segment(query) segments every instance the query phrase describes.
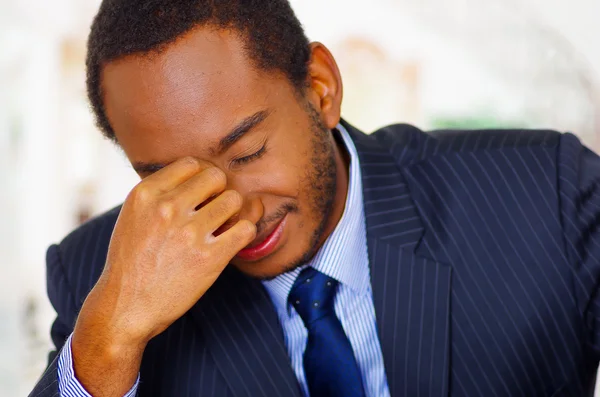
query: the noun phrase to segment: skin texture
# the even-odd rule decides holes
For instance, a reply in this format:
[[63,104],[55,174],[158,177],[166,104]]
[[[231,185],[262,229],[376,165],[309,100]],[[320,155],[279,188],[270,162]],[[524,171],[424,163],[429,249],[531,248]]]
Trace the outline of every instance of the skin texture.
[[[143,179],[127,198],[114,231],[104,272],[84,304],[76,325],[73,341],[73,353],[76,376],[93,396],[120,396],[126,393],[135,381],[146,344],[192,307],[229,263],[248,275],[259,278],[272,278],[310,259],[334,229],[343,213],[348,184],[348,157],[330,131],[339,123],[343,84],[333,57],[323,45],[313,42],[306,92],[300,95],[284,76],[274,72],[259,71],[243,52],[243,39],[233,32],[202,27],[189,32],[158,54],[131,56],[107,64],[103,71],[103,87],[106,112],[122,149]],[[284,218],[286,223],[274,252],[257,260],[245,260],[235,255],[243,248],[259,244]],[[245,119],[255,126],[225,148],[222,140]]]

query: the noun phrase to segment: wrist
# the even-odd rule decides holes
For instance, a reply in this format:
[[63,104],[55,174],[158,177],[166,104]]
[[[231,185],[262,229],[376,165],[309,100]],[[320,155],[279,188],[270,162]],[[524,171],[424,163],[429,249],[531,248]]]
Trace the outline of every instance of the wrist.
[[147,340],[138,330],[136,321],[132,321],[130,314],[124,308],[131,307],[124,302],[118,291],[110,288],[105,283],[98,283],[88,296],[79,314],[71,340],[71,349],[73,369],[76,378],[91,395],[102,397],[109,396],[122,396],[130,390],[137,378]]
[[95,357],[108,365],[126,360],[134,359],[142,356],[146,346],[145,340],[141,338],[135,338],[130,335],[118,332],[113,330],[109,327],[102,327],[90,326],[84,321],[78,321],[74,330],[71,342],[73,356]]
[[125,395],[127,391],[135,387],[139,373],[144,350],[144,345],[133,343],[124,343],[111,337],[107,334],[95,332],[82,326],[78,323],[71,338],[72,371],[74,376],[82,387],[91,395],[100,397],[117,396]]
[[140,321],[131,321],[134,316],[130,313],[118,308],[130,306],[119,301],[115,298],[122,295],[118,292],[97,284],[87,297],[78,316],[75,327],[73,339],[97,340],[103,349],[109,349],[108,353],[113,351],[117,352],[122,350],[131,351],[144,349],[151,337],[149,333],[139,326]]

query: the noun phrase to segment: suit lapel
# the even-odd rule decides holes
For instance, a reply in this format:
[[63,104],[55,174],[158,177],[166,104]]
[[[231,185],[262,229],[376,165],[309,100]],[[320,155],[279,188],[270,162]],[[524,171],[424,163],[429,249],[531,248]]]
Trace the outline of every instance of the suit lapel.
[[412,161],[410,153],[400,156],[400,161],[390,154],[390,149],[381,143],[373,136],[367,136],[348,125],[344,125],[352,136],[360,157],[372,287],[379,335],[388,383],[392,396],[409,396],[413,395],[448,396],[448,372],[450,360],[450,331],[451,267],[416,253],[425,230],[421,217],[402,171]]
[[277,315],[268,296],[261,283],[243,275],[229,266],[222,275],[197,304],[191,309],[191,313],[204,335],[208,349],[229,386],[234,396],[285,396],[300,397],[300,390],[289,361]]
[[373,295],[376,312],[378,328],[388,383],[392,396],[404,396],[423,395],[440,397],[448,395],[449,341],[449,306],[451,274],[451,268],[417,256],[408,251],[375,238],[368,238],[368,244],[372,275]]

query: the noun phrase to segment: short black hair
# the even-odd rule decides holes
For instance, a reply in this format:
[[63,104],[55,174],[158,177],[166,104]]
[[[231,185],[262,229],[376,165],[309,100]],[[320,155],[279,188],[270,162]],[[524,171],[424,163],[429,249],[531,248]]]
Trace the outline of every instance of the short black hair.
[[105,136],[114,141],[116,137],[105,113],[101,83],[102,68],[107,63],[129,55],[158,53],[182,35],[199,26],[211,26],[223,29],[231,29],[240,32],[245,41],[245,48],[250,60],[261,70],[282,72],[300,93],[306,83],[310,56],[309,42],[300,23],[287,0],[103,0],[92,24],[88,40],[86,64],[87,72],[87,94],[99,128]]

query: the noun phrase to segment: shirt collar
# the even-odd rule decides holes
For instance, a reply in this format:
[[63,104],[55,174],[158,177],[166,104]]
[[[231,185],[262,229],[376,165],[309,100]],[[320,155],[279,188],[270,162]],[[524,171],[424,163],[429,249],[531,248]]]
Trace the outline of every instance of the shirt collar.
[[337,226],[321,248],[309,263],[303,267],[283,274],[271,280],[263,282],[275,306],[278,311],[287,313],[288,306],[287,302],[288,296],[298,275],[304,267],[310,266],[331,277],[360,294],[369,293],[369,273],[365,221],[363,203],[361,172],[358,154],[350,135],[340,123],[336,128],[340,135],[350,156],[348,193],[347,194],[344,212]]

